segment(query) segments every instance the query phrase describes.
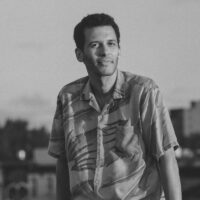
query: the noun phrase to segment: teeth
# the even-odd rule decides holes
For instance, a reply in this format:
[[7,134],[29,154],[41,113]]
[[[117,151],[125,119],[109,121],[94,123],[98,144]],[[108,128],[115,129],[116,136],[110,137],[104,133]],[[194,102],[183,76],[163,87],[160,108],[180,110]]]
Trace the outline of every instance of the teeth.
[[111,61],[109,61],[100,61],[103,63],[107,63]]
[[106,61],[108,62],[102,61],[104,62],[99,62],[100,65],[107,65],[111,63],[111,62]]
[[98,62],[103,63],[108,63],[113,61],[110,60],[101,60]]

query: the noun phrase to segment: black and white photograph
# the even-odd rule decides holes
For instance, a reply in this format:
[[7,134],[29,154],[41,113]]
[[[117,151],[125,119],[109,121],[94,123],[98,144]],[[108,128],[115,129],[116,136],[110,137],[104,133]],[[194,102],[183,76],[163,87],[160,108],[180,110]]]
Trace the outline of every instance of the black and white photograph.
[[200,0],[153,0],[149,1],[141,0],[86,0],[82,1],[74,0],[0,0],[0,200],[200,200]]

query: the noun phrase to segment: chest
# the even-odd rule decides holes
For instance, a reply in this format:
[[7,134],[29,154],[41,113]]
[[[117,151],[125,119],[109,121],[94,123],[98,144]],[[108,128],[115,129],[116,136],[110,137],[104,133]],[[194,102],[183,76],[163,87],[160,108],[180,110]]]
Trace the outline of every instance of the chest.
[[[107,106],[107,109],[103,109],[102,112],[97,112],[94,108],[90,107],[85,108],[78,112],[74,112],[71,116],[67,115],[64,120],[65,140],[66,149],[68,156],[69,161],[76,160],[76,158],[83,158],[88,159],[92,162],[92,158],[97,158],[98,156],[101,161],[100,165],[105,164],[106,160],[106,154],[111,151],[116,151],[123,156],[129,156],[133,155],[136,150],[138,146],[144,145],[141,142],[141,129],[139,121],[139,116],[138,112],[134,112],[131,107],[127,104],[114,104],[111,106]],[[94,164],[97,160],[93,159]]]

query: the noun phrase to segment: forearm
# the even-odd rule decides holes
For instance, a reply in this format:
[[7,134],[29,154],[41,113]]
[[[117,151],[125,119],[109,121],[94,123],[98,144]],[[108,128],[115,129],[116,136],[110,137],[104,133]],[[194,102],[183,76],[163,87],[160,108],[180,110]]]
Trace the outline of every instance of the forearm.
[[70,193],[69,178],[68,167],[67,162],[65,157],[64,157],[57,159],[56,172],[56,183],[57,181],[56,188],[56,192],[57,200],[63,200],[70,199]]
[[159,163],[161,178],[162,183],[165,195],[166,200],[182,200],[181,185],[180,180],[179,171],[176,159],[174,154],[174,150],[172,149],[170,149],[166,151],[165,155],[161,157]]

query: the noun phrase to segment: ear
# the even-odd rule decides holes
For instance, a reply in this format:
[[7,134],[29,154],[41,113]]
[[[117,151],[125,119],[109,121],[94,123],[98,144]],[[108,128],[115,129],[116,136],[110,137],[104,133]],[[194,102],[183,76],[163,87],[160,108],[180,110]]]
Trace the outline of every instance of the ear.
[[117,57],[119,58],[121,54],[121,47],[119,43],[118,44],[118,56]]
[[77,48],[75,50],[76,57],[79,62],[83,62],[83,53],[81,49]]
[[121,49],[119,45],[119,48],[118,59],[121,55]]

